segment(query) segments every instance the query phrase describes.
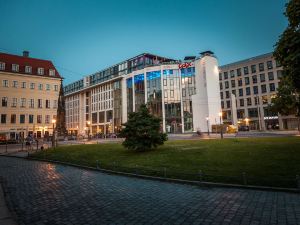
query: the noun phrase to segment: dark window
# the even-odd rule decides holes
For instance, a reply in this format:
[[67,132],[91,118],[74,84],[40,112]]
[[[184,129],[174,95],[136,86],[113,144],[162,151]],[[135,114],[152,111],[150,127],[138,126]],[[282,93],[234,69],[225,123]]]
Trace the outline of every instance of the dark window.
[[105,119],[105,115],[104,112],[99,112],[99,123],[104,123]]
[[37,115],[37,123],[42,123],[42,115]]
[[252,73],[256,73],[256,65],[251,65],[251,71]]
[[262,71],[264,71],[264,63],[259,63],[259,69],[260,73]]
[[229,82],[227,81],[225,81],[225,87],[226,89],[229,88]]
[[1,114],[1,123],[4,124],[6,123],[6,114]]
[[239,96],[243,96],[243,89],[239,89]]
[[11,123],[15,124],[16,122],[16,114],[11,114]]
[[277,78],[280,79],[281,79],[283,75],[283,71],[281,70],[277,70]]
[[245,85],[249,85],[250,81],[249,82],[249,77],[245,77]]
[[269,72],[268,75],[268,77],[269,81],[270,81],[274,80],[274,76],[273,72]]
[[252,78],[253,85],[254,84],[258,83],[257,82],[257,75],[253,75]]
[[267,89],[266,91],[266,85],[261,85],[261,93],[266,93]]
[[222,110],[224,107],[224,103],[225,102],[221,101],[221,106]]
[[265,74],[260,74],[260,80],[261,82],[265,82]]
[[253,94],[258,94],[258,86],[253,86]]
[[42,108],[42,99],[38,99],[38,108]]
[[275,91],[275,83],[270,83],[269,85],[270,91]]
[[227,98],[231,97],[229,95],[229,91],[226,91],[226,98]]
[[220,98],[223,99],[224,95],[223,97],[223,92],[220,92]]
[[223,88],[223,84],[221,83],[219,83],[220,87],[220,90],[224,89]]
[[272,61],[267,61],[267,67],[268,69],[272,69],[273,67]]
[[247,87],[246,90],[246,95],[251,95],[251,92],[250,87]]
[[243,84],[243,83],[242,79],[239,79],[238,82],[238,86],[242,86]]
[[240,119],[244,118],[245,111],[243,110],[245,109],[241,109],[237,110],[237,118]]
[[230,101],[226,101],[226,107],[229,108],[230,108]]
[[222,80],[222,73],[219,73],[219,80]]
[[248,116],[251,117],[258,117],[258,112],[257,108],[251,108],[249,109],[248,110]]
[[34,119],[34,115],[29,115],[29,123],[33,123]]
[[46,108],[50,108],[50,100],[46,100]]
[[22,114],[20,116],[20,123],[25,123],[25,116],[26,115]]
[[231,80],[231,87],[234,88],[235,88],[235,80]]
[[2,97],[2,107],[7,107],[8,102],[8,98],[6,97]]
[[238,68],[237,71],[237,76],[241,76],[241,68]]
[[244,69],[244,75],[245,75],[249,74],[249,70],[247,65],[246,67],[242,68]]
[[251,106],[252,104],[251,98],[247,98],[247,106]]
[[224,79],[228,79],[228,72],[224,72]]
[[230,77],[233,78],[235,76],[234,71],[235,70],[231,70],[230,73]]
[[92,113],[92,124],[98,123],[97,122],[97,113]]
[[240,99],[239,102],[240,100],[240,106],[243,107],[244,105],[244,99]]

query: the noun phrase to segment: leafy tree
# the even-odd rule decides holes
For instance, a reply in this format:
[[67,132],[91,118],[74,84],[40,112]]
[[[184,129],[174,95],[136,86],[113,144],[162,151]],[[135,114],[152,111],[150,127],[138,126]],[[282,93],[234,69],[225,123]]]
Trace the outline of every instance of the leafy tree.
[[160,125],[161,119],[150,114],[145,104],[142,104],[138,112],[134,112],[129,114],[128,121],[122,126],[126,126],[121,130],[121,136],[126,138],[122,145],[130,150],[143,151],[149,150],[155,148],[159,145],[162,145],[167,139],[167,134],[160,131]]
[[298,128],[300,132],[300,96],[299,98],[300,90],[300,0],[290,0],[286,7],[286,12],[284,13],[288,20],[289,21],[288,26],[281,36],[275,46],[274,56],[277,61],[283,66],[284,74],[282,80],[279,85],[277,97],[272,101],[273,105],[273,109],[278,110],[276,111],[283,115],[295,114],[298,118]]

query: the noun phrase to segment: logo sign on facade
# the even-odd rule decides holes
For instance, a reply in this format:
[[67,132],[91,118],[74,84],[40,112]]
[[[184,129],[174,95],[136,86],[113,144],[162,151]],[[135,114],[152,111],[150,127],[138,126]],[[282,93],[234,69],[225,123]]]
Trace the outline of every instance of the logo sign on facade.
[[192,63],[193,62],[185,62],[187,63],[179,64],[178,65],[179,70],[180,69],[187,68],[193,66]]

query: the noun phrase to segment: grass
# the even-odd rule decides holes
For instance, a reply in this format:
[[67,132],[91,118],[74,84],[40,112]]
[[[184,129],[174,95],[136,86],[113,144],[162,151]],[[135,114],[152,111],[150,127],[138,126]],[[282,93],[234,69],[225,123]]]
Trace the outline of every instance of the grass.
[[137,172],[148,175],[164,176],[166,171],[167,177],[195,180],[199,179],[199,169],[205,176],[202,178],[207,181],[242,184],[244,181],[241,173],[246,172],[247,182],[250,185],[257,185],[283,187],[296,187],[296,175],[300,173],[300,137],[277,137],[275,138],[250,138],[214,140],[188,140],[168,141],[162,146],[155,150],[147,152],[134,152],[124,149],[121,144],[112,143],[108,144],[62,146],[54,150],[49,150],[37,153],[33,156],[38,157],[96,167],[96,161],[100,161],[100,167],[110,169],[128,172]]

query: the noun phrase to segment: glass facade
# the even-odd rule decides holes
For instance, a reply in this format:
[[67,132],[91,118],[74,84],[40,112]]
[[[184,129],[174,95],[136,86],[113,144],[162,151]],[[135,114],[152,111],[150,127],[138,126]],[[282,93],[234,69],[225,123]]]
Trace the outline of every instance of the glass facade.
[[132,78],[128,78],[127,80],[126,78],[126,84],[127,100],[127,112],[128,114],[132,112],[133,112],[133,85]]
[[146,73],[147,89],[147,101],[149,108],[150,112],[154,115],[160,117],[162,117],[162,96],[161,77],[161,71],[152,71]]
[[113,117],[114,131],[115,133],[119,133],[121,128],[122,120],[122,97],[121,86],[121,82],[119,81],[115,81],[113,84],[113,105],[114,119]]
[[135,101],[135,111],[136,111],[140,108],[141,104],[144,104],[145,102],[145,87],[144,78],[144,74],[140,74],[135,76],[134,77],[134,83]]

